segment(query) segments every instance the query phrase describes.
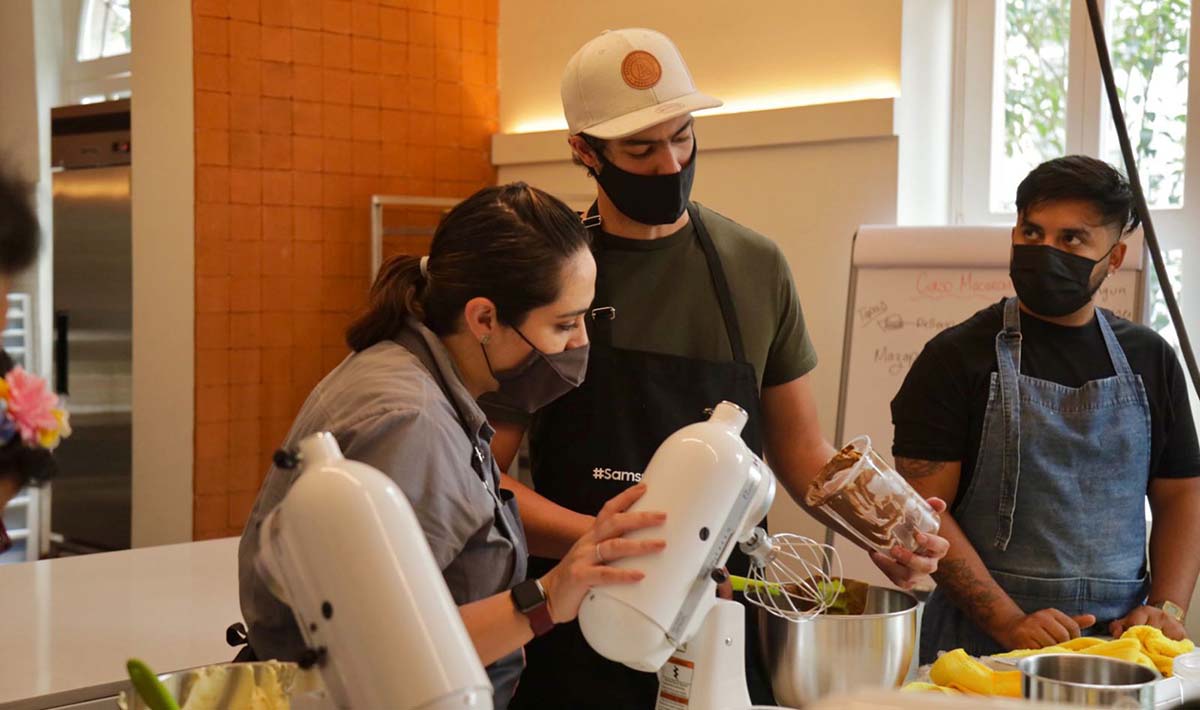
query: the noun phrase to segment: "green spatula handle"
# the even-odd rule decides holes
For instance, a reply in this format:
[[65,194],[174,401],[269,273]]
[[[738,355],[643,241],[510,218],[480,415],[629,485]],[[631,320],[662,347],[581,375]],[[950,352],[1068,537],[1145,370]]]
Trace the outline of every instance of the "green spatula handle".
[[145,704],[152,710],[180,710],[179,706],[168,690],[159,680],[156,674],[149,669],[144,662],[137,659],[128,659],[127,664],[127,671],[134,687]]
[[738,592],[744,592],[748,589],[761,589],[765,588],[768,593],[772,595],[777,595],[782,593],[781,585],[777,583],[769,583],[751,579],[744,577],[730,574],[729,578],[733,591]]

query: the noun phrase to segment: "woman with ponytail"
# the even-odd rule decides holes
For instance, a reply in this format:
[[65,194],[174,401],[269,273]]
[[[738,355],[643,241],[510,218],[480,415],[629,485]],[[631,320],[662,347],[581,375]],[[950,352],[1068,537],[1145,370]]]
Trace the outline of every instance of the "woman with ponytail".
[[[522,182],[483,189],[453,208],[437,226],[428,257],[397,257],[383,265],[370,292],[368,308],[346,331],[351,354],[316,386],[302,407],[284,445],[291,446],[316,431],[332,431],[347,457],[370,464],[393,478],[410,500],[494,687],[494,707],[506,709],[523,666],[522,646],[533,637],[574,618],[584,595],[592,585],[635,582],[641,572],[607,567],[604,562],[660,551],[662,541],[622,539],[623,533],[661,524],[662,514],[624,512],[645,490],[637,486],[614,498],[560,564],[538,580],[525,580],[528,546],[512,494],[501,488],[489,445],[493,432],[476,400],[482,396],[530,412],[579,385],[586,370],[588,341],[584,324],[594,293],[596,267],[579,216],[557,199]],[[242,537],[239,556],[241,601],[252,647],[259,658],[297,659],[305,646],[289,609],[271,595],[255,568],[259,521],[281,501],[294,479],[294,471],[270,469]]]

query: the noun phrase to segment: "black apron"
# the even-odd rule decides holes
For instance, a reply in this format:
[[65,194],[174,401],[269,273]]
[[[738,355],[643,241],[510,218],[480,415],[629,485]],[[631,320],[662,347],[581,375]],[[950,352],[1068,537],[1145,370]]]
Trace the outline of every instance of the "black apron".
[[[760,457],[763,451],[758,387],[754,367],[746,358],[741,333],[720,258],[695,206],[689,203],[688,212],[707,263],[732,352],[732,361],[712,361],[612,347],[612,319],[589,319],[590,354],[585,383],[536,413],[530,428],[531,473],[537,493],[575,512],[596,515],[606,501],[636,483],[659,444],[680,428],[707,419],[707,410],[723,400],[735,402],[750,414],[741,437]],[[658,687],[657,674],[640,672],[604,658],[590,648],[575,621],[561,626],[526,645],[527,665],[510,708],[514,710],[538,710],[549,707],[619,710],[651,710],[655,705]],[[756,613],[746,607],[746,676],[754,704],[774,704],[765,667],[758,650]],[[602,267],[598,269],[594,309],[609,306],[608,279]],[[749,559],[736,548],[727,566],[732,574],[745,575]],[[529,577],[540,577],[558,561],[535,557],[530,560]],[[603,246],[597,241],[594,247],[598,255]]]

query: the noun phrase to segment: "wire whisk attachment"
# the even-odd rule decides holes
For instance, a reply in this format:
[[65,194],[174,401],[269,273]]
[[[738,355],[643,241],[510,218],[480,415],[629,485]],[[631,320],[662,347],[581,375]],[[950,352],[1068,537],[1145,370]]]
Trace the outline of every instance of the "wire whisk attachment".
[[760,528],[756,528],[747,540],[740,544],[741,550],[750,557],[751,563],[743,593],[746,600],[777,616],[794,621],[806,619],[823,613],[836,602],[842,590],[842,564],[838,553],[833,546],[817,542],[811,538],[789,533],[768,534]]

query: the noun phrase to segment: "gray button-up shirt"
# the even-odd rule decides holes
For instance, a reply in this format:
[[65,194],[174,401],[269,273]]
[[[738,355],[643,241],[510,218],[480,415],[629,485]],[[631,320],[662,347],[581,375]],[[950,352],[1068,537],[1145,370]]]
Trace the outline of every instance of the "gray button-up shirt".
[[[412,319],[396,339],[382,342],[348,357],[319,383],[301,407],[284,445],[291,448],[310,434],[326,430],[333,433],[347,458],[369,464],[392,478],[409,499],[456,604],[463,605],[511,588],[525,578],[527,546],[511,493],[499,489],[498,471],[489,449],[493,432],[481,409],[465,388],[449,354],[436,335]],[[258,524],[285,496],[299,472],[271,467],[242,536],[239,551],[240,599],[252,646],[259,658],[297,659],[305,644],[289,608],[270,593],[253,564],[259,549]],[[498,710],[507,707],[524,663],[520,649],[488,667]],[[477,456],[485,478],[472,465]]]

